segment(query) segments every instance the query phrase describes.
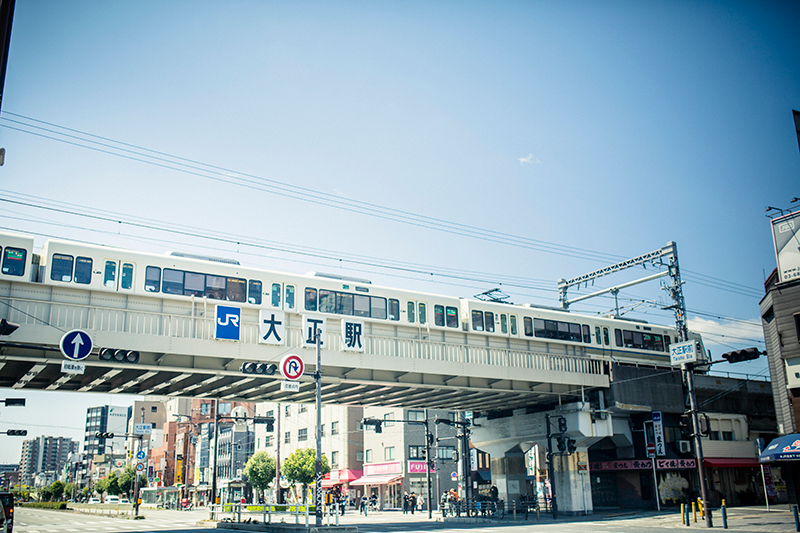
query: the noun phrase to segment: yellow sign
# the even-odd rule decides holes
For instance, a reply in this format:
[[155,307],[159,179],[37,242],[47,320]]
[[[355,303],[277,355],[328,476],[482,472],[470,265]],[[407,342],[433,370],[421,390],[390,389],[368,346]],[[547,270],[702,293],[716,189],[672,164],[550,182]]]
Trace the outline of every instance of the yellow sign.
[[176,461],[176,472],[175,479],[176,483],[182,483],[182,460],[180,459]]

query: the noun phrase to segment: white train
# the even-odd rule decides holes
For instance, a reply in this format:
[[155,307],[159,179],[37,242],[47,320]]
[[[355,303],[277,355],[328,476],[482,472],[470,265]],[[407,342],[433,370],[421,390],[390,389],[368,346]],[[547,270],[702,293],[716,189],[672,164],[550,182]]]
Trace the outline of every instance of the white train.
[[[678,338],[675,328],[610,317],[586,316],[562,310],[524,305],[515,305],[409,291],[372,285],[368,280],[313,273],[303,275],[243,267],[237,261],[175,253],[161,255],[54,239],[47,240],[38,255],[33,252],[34,237],[0,232],[0,280],[28,281],[47,285],[78,288],[168,299],[206,298],[209,302],[228,301],[244,308],[278,309],[291,313],[317,313],[334,318],[343,315],[356,316],[365,321],[399,327],[404,332],[414,331],[429,339],[544,352],[580,355],[618,361],[669,364],[669,345]],[[703,351],[700,335],[690,333]]]

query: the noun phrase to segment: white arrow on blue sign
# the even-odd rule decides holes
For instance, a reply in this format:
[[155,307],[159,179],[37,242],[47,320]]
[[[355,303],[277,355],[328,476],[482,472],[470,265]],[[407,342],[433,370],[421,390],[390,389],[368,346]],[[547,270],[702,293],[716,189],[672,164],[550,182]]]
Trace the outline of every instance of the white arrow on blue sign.
[[62,337],[60,344],[60,350],[64,356],[71,360],[78,361],[82,360],[88,357],[93,347],[92,339],[86,332],[79,330],[71,330]]
[[142,461],[145,459],[146,455],[144,451],[143,450],[139,450],[136,455],[136,457],[138,461]]

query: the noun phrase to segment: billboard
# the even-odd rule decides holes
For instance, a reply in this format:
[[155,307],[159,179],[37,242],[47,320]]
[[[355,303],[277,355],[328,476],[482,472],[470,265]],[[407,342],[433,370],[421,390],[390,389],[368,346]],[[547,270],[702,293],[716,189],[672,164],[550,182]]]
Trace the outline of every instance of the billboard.
[[772,220],[773,235],[776,253],[778,272],[778,282],[783,283],[795,280],[800,279],[800,211],[779,217]]

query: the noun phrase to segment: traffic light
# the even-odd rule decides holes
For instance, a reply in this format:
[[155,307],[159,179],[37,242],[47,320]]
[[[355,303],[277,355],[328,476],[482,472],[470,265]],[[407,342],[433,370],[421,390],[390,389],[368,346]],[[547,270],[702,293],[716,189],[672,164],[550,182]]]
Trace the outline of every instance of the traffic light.
[[709,417],[705,414],[698,414],[699,433],[704,436],[708,436],[710,429],[710,421]]
[[99,439],[101,438],[108,439],[113,439],[114,437],[115,436],[113,432],[95,432],[95,437]]
[[138,363],[140,355],[138,351],[118,349],[108,348],[102,348],[98,355],[100,360],[105,361],[110,361],[132,363]]
[[572,454],[576,452],[576,442],[574,439],[568,438],[566,440],[566,444],[567,452],[568,454]]
[[5,432],[9,436],[26,436],[27,434],[27,430],[15,429],[10,429]]
[[433,459],[429,459],[427,462],[427,464],[429,471],[433,472],[435,469],[435,462]]
[[561,452],[566,452],[567,449],[566,440],[563,436],[560,435],[556,437],[557,443],[557,447],[560,453]]
[[692,423],[691,418],[689,414],[683,414],[680,419],[680,424],[681,432],[684,436],[689,437],[693,434],[692,427]]
[[262,423],[266,425],[266,432],[274,432],[274,423],[275,419],[271,417],[259,417],[257,416],[252,419],[254,423]]
[[566,432],[568,428],[566,419],[563,417],[559,417],[558,420],[558,429],[559,433],[564,433]]
[[427,443],[430,447],[431,446],[434,444],[434,435],[430,433],[428,433],[427,436]]
[[8,398],[4,400],[2,400],[6,407],[7,406],[25,406],[26,404],[26,399],[24,398]]
[[376,433],[382,433],[382,426],[383,420],[376,419],[372,418],[366,418],[362,420],[362,424],[366,426],[373,426]]
[[458,463],[459,459],[459,453],[456,451],[454,451],[453,454],[453,461],[454,463]]
[[757,359],[762,353],[756,348],[753,347],[740,350],[736,350],[722,354],[722,358],[727,360],[729,363],[733,363]]
[[277,364],[269,363],[245,362],[240,366],[240,371],[246,374],[269,375],[274,375],[278,369]]

